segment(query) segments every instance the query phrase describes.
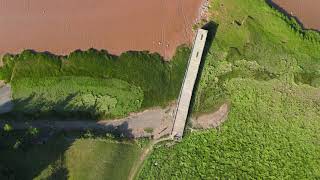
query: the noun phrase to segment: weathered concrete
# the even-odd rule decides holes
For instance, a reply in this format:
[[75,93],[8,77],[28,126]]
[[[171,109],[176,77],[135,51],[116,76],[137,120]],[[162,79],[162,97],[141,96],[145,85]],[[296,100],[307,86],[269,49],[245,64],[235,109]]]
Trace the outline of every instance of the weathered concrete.
[[208,31],[201,29],[199,29],[196,36],[194,43],[192,52],[189,61],[188,68],[185,75],[184,82],[183,82],[179,98],[175,116],[174,125],[171,134],[171,136],[177,138],[181,138],[183,134],[187,117],[193,90],[194,86],[197,76],[205,44]]
[[13,104],[11,94],[11,87],[12,86],[8,85],[1,86],[1,83],[0,86],[0,114],[10,112],[13,108]]

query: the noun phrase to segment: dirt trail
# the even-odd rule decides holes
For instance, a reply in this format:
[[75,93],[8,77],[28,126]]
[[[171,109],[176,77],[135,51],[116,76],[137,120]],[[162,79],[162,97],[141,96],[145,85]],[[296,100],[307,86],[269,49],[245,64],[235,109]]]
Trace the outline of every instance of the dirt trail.
[[132,180],[139,174],[137,174],[141,168],[144,162],[149,155],[152,151],[154,146],[158,143],[169,140],[173,140],[172,139],[171,137],[166,137],[168,138],[163,138],[155,140],[152,140],[143,150],[138,160],[139,161],[136,161],[132,167],[128,176],[128,180]]
[[320,31],[320,11],[319,9],[320,5],[320,1],[318,0],[272,0],[272,2],[276,3],[279,7],[284,9],[289,15],[297,17],[301,22],[304,26],[305,28],[310,29],[315,29],[319,31]]
[[152,151],[154,144],[155,144],[153,140],[152,142],[145,147],[140,155],[139,159],[134,163],[130,171],[128,176],[128,180],[133,180],[137,174],[142,165],[146,158]]
[[87,49],[93,47],[99,49],[105,49],[114,54],[118,55],[122,52],[130,50],[148,50],[152,52],[158,52],[167,57],[171,57],[174,53],[177,46],[184,43],[191,43],[193,36],[192,26],[201,14],[203,0],[141,0],[137,1],[129,0],[109,0],[105,1],[93,0],[0,0],[0,54],[8,52],[15,53],[19,52],[27,48],[39,51],[47,51],[58,54],[67,54],[77,49]]
[[43,120],[20,122],[21,121],[0,120],[0,127],[3,127],[5,123],[8,123],[16,130],[29,128],[30,126],[41,129],[66,130],[103,130],[105,131],[122,133],[123,136],[131,138],[148,137],[152,137],[156,139],[171,132],[173,122],[172,115],[173,107],[169,107],[164,109],[160,108],[156,108],[133,114],[127,117],[122,119],[110,120],[104,120],[96,122],[88,120],[67,120],[63,121],[55,120]]

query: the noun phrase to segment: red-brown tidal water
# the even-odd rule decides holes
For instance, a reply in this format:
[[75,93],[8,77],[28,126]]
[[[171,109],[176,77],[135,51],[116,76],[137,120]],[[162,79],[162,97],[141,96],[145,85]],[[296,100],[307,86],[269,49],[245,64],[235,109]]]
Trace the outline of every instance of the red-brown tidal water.
[[284,9],[287,13],[292,15],[298,18],[301,23],[303,23],[304,27],[307,29],[315,29],[319,31],[320,31],[320,0],[271,0],[275,3],[280,7]]
[[192,25],[197,17],[198,18],[202,0],[0,0],[0,54],[8,53],[17,53],[25,49],[32,49],[38,51],[48,51],[57,54],[67,54],[77,49],[85,50],[89,48],[106,49],[111,53],[118,55],[125,51],[132,50],[148,50],[152,52],[158,52],[162,55],[168,58],[173,55],[177,46],[186,43],[190,43],[193,37]]

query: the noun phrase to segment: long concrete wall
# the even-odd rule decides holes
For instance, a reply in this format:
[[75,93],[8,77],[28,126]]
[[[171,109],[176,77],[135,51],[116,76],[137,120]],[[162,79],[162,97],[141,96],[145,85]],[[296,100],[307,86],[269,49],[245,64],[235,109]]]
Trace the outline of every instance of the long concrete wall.
[[178,101],[178,103],[175,116],[174,123],[172,131],[171,136],[177,138],[181,138],[183,135],[184,130],[188,114],[188,112],[192,95],[193,90],[197,76],[205,44],[208,31],[201,29],[199,29],[196,36],[193,46],[193,48],[189,61],[188,66],[182,86]]

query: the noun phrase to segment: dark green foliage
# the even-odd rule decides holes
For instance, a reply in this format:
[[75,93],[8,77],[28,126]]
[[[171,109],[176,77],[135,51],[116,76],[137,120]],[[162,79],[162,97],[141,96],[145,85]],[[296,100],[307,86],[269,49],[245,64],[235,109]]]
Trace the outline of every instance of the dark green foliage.
[[143,101],[143,93],[141,89],[135,86],[131,85],[124,81],[116,79],[109,79],[69,76],[65,76],[63,77],[29,78],[25,78],[15,79],[12,83],[14,94],[13,98],[15,103],[14,113],[21,112],[36,117],[44,115],[78,116],[84,116],[96,119],[119,117],[126,116],[129,112],[133,112],[139,110]]
[[7,81],[5,82],[10,82],[12,74],[13,74],[13,70],[15,65],[14,56],[8,54],[4,56],[3,56],[2,60],[4,65],[3,66],[2,68],[1,66],[0,75],[0,79]]
[[[38,135],[32,135],[27,131],[19,131],[5,132],[0,129],[0,176],[1,180],[28,179],[54,179],[52,180],[68,179],[125,179],[128,175],[132,166],[137,159],[143,147],[133,141],[123,140],[119,142],[100,132],[93,133],[89,138],[82,132],[75,131],[61,132],[57,132],[44,130],[40,130]],[[19,141],[21,145],[17,148],[13,147]]]
[[109,54],[103,50],[99,51],[91,48],[87,51],[76,51],[67,56],[57,56],[46,53],[38,53],[27,50],[18,55],[5,55],[4,60],[5,66],[0,69],[1,77],[9,82],[13,82],[22,78],[34,78],[70,76],[88,76],[96,78],[110,78],[123,80],[142,89],[144,94],[144,100],[142,103],[142,108],[145,108],[158,105],[164,105],[169,101],[175,99],[178,95],[190,51],[187,47],[180,47],[170,63],[165,61],[158,53],[151,54],[147,52],[127,52],[118,57]]
[[307,41],[308,40],[312,41],[316,43],[320,43],[320,37],[319,32],[318,32],[311,30],[306,30],[304,33],[304,37]]
[[52,76],[59,76],[60,74],[61,61],[59,57],[46,53],[38,53],[30,50],[26,50],[21,53],[21,54],[13,56],[11,56],[14,63],[14,66],[12,71],[11,80],[17,79],[25,77],[36,77],[36,78]]

